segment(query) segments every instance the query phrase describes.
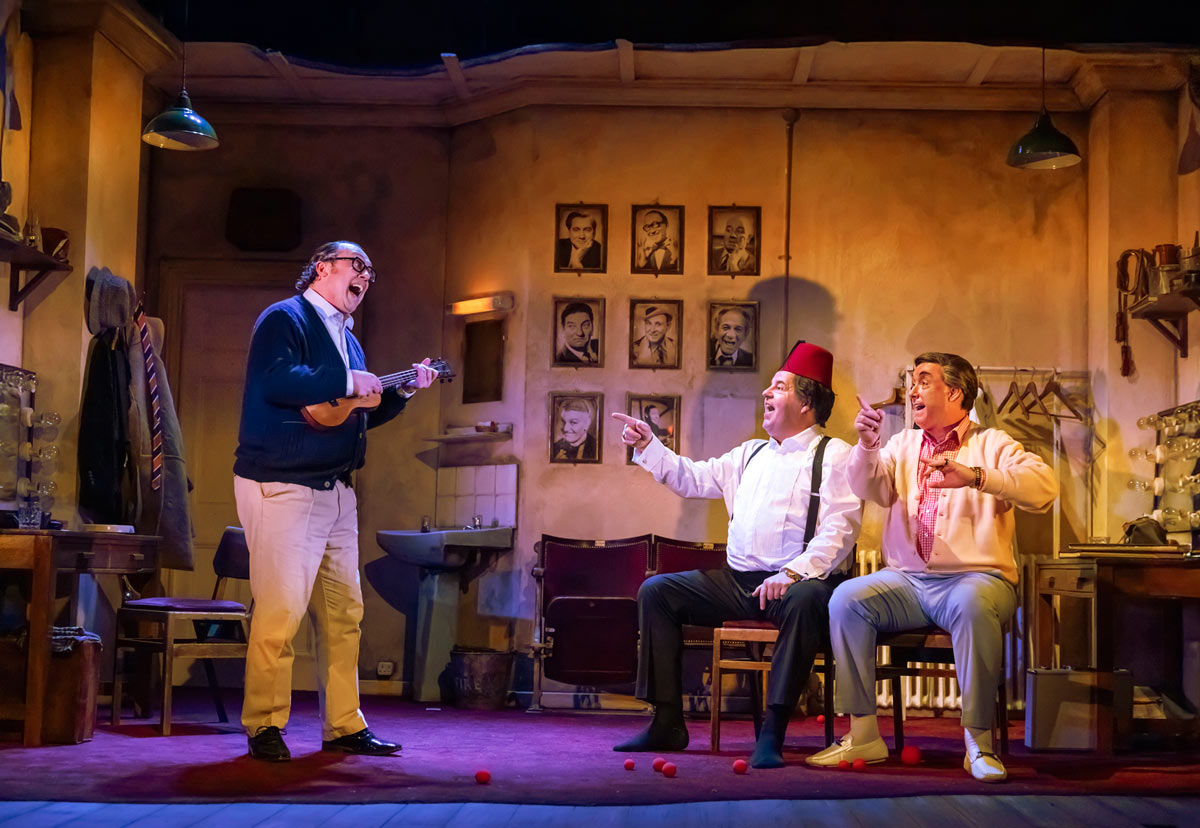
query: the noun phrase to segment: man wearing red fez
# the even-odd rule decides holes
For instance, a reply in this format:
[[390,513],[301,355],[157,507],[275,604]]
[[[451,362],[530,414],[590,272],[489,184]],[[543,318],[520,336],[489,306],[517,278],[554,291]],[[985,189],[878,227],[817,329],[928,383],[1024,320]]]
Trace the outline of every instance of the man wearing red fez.
[[884,569],[838,586],[829,605],[831,640],[837,666],[836,699],[839,712],[851,714],[850,734],[840,742],[806,759],[810,765],[831,766],[861,758],[869,763],[885,761],[888,752],[876,724],[875,659],[877,634],[935,625],[950,632],[962,697],[962,719],[966,749],[963,768],[979,781],[997,782],[1006,778],[1006,770],[994,752],[991,733],[1003,646],[1001,628],[1014,612],[1018,574],[1013,551],[1014,507],[1035,512],[1047,512],[1057,496],[1058,482],[1047,464],[999,429],[983,429],[969,420],[979,386],[970,362],[954,354],[931,352],[916,357],[910,399],[917,430],[902,431],[881,447],[879,429],[883,415],[861,401],[855,425],[860,437],[849,458],[848,483],[856,494],[887,509],[883,537]]
[[700,462],[677,455],[656,439],[650,424],[618,412],[611,415],[623,423],[622,441],[634,449],[633,460],[682,497],[723,498],[728,509],[727,566],[716,570],[661,574],[644,581],[638,596],[641,643],[636,696],[654,704],[654,717],[647,730],[613,749],[620,751],[684,750],[689,740],[683,717],[681,672],[682,624],[717,626],[728,620],[770,620],[780,629],[772,661],[766,715],[750,764],[756,768],[783,767],[782,748],[785,730],[827,628],[827,605],[835,586],[845,578],[853,563],[852,552],[861,523],[862,504],[850,490],[844,471],[850,445],[822,433],[835,401],[831,387],[832,355],[822,347],[799,342],[764,392],[763,427],[770,439],[751,439],[719,457]]

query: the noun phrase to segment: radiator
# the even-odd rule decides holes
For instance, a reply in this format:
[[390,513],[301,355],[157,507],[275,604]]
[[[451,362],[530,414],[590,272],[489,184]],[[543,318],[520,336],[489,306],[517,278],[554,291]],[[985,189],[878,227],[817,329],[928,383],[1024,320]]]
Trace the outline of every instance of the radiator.
[[[937,713],[961,709],[961,691],[957,680],[952,678],[931,678],[905,675],[901,680],[902,705],[907,710],[925,710]],[[1027,602],[1022,590],[1018,589],[1018,607],[1013,620],[1006,631],[1004,644],[1006,652],[1007,674],[1005,678],[1009,705],[1020,710],[1023,706],[1025,691],[1024,682],[1018,679],[1024,675],[1025,654],[1024,635]],[[883,566],[880,550],[863,550],[859,549],[855,575],[865,575],[876,571]],[[877,686],[877,703],[879,707],[892,708],[894,703],[890,682],[880,682]],[[1024,559],[1020,561],[1022,583],[1031,583],[1032,562]],[[876,663],[885,663],[890,655],[887,647],[880,647]],[[917,664],[921,667],[935,667],[943,665]]]

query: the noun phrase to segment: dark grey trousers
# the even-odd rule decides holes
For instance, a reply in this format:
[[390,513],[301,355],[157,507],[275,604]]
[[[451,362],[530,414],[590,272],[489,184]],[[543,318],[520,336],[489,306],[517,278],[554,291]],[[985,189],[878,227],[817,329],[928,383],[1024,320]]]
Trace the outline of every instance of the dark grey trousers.
[[682,692],[681,665],[683,644],[682,625],[719,626],[728,620],[770,620],[780,631],[773,655],[767,704],[794,708],[822,643],[828,640],[828,604],[834,588],[844,580],[844,576],[798,582],[789,587],[781,599],[768,602],[766,610],[759,610],[759,599],[751,594],[773,571],[740,572],[727,568],[663,574],[645,580],[638,593],[639,626],[641,639],[636,696],[651,703],[680,703]]

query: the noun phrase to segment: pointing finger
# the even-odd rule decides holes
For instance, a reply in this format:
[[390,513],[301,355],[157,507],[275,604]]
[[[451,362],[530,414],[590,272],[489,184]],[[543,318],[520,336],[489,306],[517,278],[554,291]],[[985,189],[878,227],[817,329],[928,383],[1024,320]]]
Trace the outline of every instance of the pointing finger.
[[641,421],[635,418],[620,412],[612,412],[610,417],[627,425],[636,427]]

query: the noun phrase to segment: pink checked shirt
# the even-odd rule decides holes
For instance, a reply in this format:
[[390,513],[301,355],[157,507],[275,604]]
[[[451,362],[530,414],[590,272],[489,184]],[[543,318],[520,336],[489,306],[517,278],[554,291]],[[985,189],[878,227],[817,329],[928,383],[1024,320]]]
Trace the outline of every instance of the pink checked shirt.
[[[1011,544],[1015,527],[1014,506],[1032,512],[1048,512],[1058,494],[1058,484],[1054,473],[1039,456],[1027,451],[1009,435],[997,429],[984,429],[966,419],[955,428],[955,447],[951,449],[949,438],[939,446],[927,445],[923,430],[909,429],[894,436],[882,448],[866,449],[857,444],[850,453],[846,475],[853,493],[886,508],[882,538],[884,562],[889,568],[913,572],[940,572],[997,571],[1008,581],[1015,584],[1019,578]],[[949,456],[962,465],[982,467],[986,476],[981,491],[973,488],[931,489],[922,477],[920,460],[928,450],[930,457]],[[940,471],[927,475],[934,480],[941,478]]]
[[[944,476],[940,469],[934,469],[921,465],[918,472],[919,488],[917,550],[922,560],[928,563],[932,550],[937,522],[941,489],[931,487],[929,483],[940,483]],[[961,433],[970,419],[965,416],[948,434],[942,442],[935,444],[932,435],[924,431],[919,458],[922,463],[945,459],[952,461],[956,460],[961,444]]]

